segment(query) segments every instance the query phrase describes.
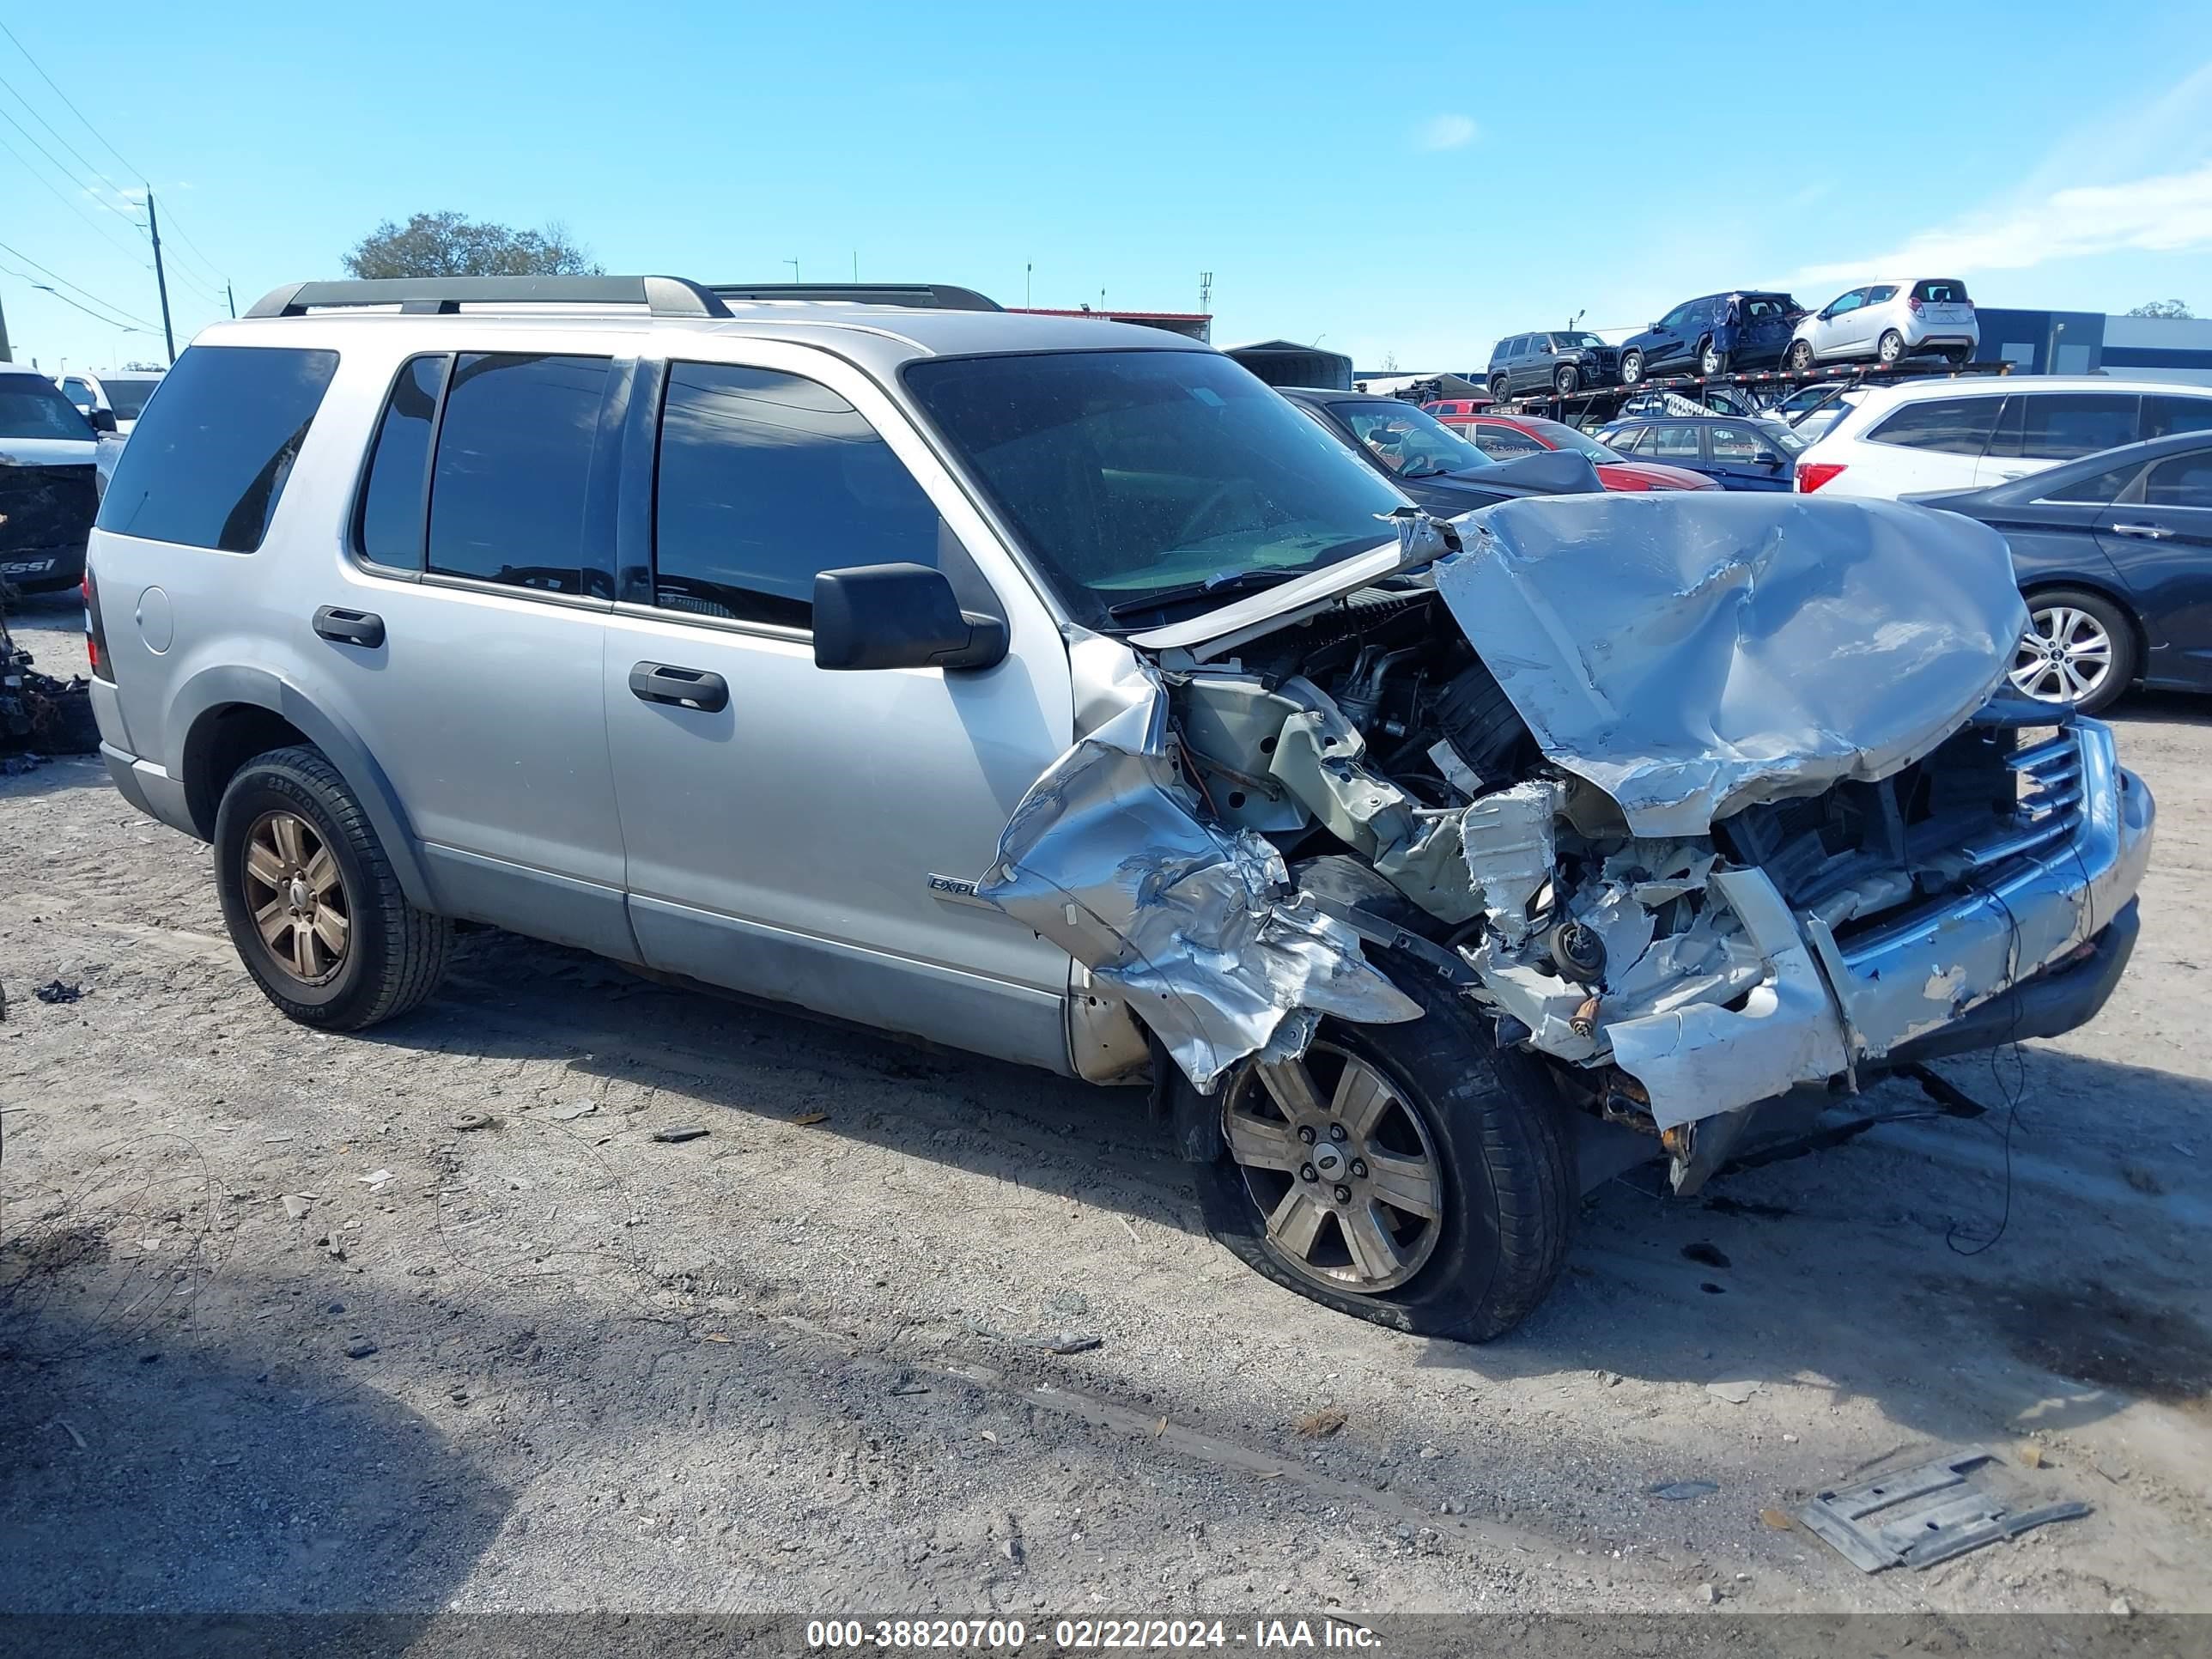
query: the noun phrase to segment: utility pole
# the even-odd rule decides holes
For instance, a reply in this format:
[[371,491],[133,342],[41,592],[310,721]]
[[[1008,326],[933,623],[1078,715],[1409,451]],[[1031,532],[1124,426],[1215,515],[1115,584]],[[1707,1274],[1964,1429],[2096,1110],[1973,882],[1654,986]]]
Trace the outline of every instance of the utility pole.
[[793,273],[793,286],[800,284],[799,262],[796,258],[782,261],[792,267]]
[[226,299],[230,316],[234,319],[236,316],[234,297],[231,283],[226,281]]
[[0,306],[0,363],[13,362],[12,350],[7,332],[3,306]]
[[1200,274],[1199,312],[1202,314],[1210,314],[1211,292],[1213,283],[1213,272],[1205,271]]
[[1033,263],[1025,262],[1024,271],[1024,309],[1030,309],[1033,304],[1031,295],[1031,278],[1033,272]]
[[167,364],[173,368],[175,358],[173,330],[153,193],[149,184],[147,190],[147,205],[149,212],[149,228],[161,301]]

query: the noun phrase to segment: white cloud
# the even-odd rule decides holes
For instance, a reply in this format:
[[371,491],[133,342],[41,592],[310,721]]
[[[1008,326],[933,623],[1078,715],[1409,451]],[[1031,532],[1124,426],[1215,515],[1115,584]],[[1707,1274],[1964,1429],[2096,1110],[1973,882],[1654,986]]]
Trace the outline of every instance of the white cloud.
[[1479,130],[1472,118],[1463,114],[1449,113],[1431,118],[1419,131],[1416,142],[1419,149],[1433,151],[1447,150],[1464,147],[1477,137]]
[[2212,247],[2212,64],[2206,63],[2159,96],[2125,111],[2099,112],[2057,138],[2039,161],[2002,195],[1975,209],[1893,242],[1886,252],[1844,261],[1826,261],[1802,269],[1792,282],[1809,288],[1888,272],[1958,275],[2027,269],[2057,260],[2123,252],[2172,252]]
[[2188,171],[2110,185],[2080,185],[2055,191],[2040,201],[1979,213],[1909,237],[1890,251],[1874,257],[1806,267],[1795,280],[1806,286],[1850,280],[1881,272],[1936,272],[1960,276],[1978,271],[2026,269],[2058,259],[2126,250],[2172,252],[2212,246],[2212,162]]

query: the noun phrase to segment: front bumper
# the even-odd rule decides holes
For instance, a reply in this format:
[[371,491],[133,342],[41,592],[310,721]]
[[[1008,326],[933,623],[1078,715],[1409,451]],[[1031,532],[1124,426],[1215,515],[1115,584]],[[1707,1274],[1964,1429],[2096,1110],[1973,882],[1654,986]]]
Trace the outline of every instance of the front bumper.
[[2095,1015],[2118,981],[2138,927],[2134,898],[2148,861],[2155,806],[2142,781],[2119,767],[2110,727],[2080,719],[2056,738],[2016,757],[2013,764],[2039,786],[2015,818],[1962,851],[1966,890],[1925,904],[1874,931],[1839,943],[1817,917],[1790,915],[1765,872],[1747,869],[1715,878],[1766,961],[1768,979],[1733,1008],[1698,1003],[1606,1026],[1616,1061],[1649,1092],[1653,1119],[1662,1130],[1735,1109],[1798,1086],[2073,1029]]

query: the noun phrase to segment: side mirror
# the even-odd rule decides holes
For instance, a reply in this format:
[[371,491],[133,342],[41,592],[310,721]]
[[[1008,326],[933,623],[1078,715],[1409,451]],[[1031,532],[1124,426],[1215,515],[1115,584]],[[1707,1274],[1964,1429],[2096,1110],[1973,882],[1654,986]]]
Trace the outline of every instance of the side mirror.
[[112,409],[94,408],[85,412],[88,422],[97,432],[113,433],[118,430],[117,418]]
[[1001,618],[962,609],[949,579],[937,569],[908,562],[820,571],[814,583],[812,628],[816,665],[830,670],[866,670],[934,666],[947,669],[981,669],[997,665],[1008,654],[1007,629]]

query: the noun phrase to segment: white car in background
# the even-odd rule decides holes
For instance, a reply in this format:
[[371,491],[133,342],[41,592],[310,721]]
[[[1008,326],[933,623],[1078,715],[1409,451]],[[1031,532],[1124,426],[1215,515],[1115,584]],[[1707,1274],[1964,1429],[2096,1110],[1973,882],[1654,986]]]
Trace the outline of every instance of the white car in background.
[[113,416],[112,431],[127,437],[164,374],[160,370],[131,370],[95,374],[88,372],[63,374],[56,379],[65,397],[96,426],[106,426],[94,418],[95,410],[106,410]]
[[1869,388],[1861,386],[1835,382],[1803,386],[1762,411],[1764,417],[1788,425],[1808,445],[1816,441],[1863,398]]
[[1798,323],[1785,354],[1785,366],[1802,372],[1826,362],[1867,357],[1887,365],[1927,352],[1939,352],[1955,365],[1970,362],[1980,342],[1977,313],[1964,284],[1954,279],[1898,277],[1850,289]]
[[1948,378],[1864,389],[1858,403],[1796,459],[1796,491],[1887,499],[1924,492],[1986,488],[2107,448],[2183,431],[2212,429],[2212,387],[2084,377],[2038,376]]

